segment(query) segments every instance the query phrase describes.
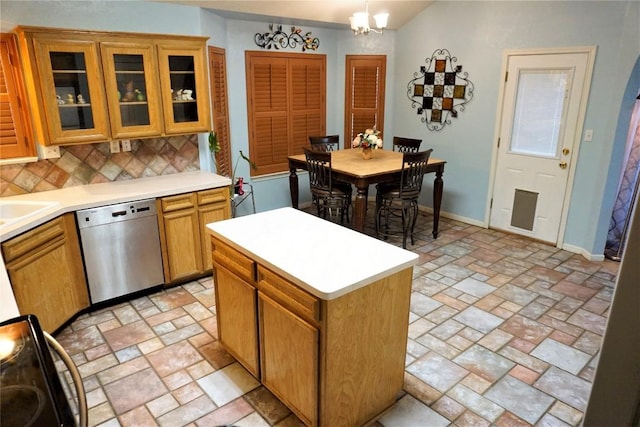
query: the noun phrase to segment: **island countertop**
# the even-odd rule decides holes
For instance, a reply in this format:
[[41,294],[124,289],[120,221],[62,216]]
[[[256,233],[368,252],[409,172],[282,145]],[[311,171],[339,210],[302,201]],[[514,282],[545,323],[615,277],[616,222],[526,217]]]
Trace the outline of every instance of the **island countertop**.
[[414,265],[418,258],[416,254],[293,208],[282,208],[256,214],[208,224],[206,231],[279,274],[320,299],[331,300]]

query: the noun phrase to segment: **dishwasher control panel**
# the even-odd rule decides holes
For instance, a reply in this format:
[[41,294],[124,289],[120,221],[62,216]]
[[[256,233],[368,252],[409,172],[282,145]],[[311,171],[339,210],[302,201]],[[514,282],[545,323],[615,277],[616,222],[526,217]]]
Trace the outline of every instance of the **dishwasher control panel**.
[[157,214],[155,199],[146,199],[148,200],[137,201],[119,204],[86,209],[77,211],[76,214],[79,229],[104,224],[112,223],[120,221],[124,221],[147,216],[156,216]]

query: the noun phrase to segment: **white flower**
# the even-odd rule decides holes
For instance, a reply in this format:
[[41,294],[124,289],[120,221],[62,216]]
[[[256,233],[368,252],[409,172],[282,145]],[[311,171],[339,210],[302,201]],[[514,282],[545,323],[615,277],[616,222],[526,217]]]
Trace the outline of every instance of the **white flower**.
[[377,130],[373,129],[368,129],[363,132],[356,135],[356,136],[352,142],[352,147],[356,147],[369,148],[377,149],[382,147],[383,143],[382,139],[377,136],[381,133]]

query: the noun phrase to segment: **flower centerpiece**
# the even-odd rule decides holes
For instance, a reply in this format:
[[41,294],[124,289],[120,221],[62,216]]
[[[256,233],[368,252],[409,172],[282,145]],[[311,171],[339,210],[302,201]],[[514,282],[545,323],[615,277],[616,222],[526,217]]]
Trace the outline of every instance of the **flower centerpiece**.
[[358,147],[362,148],[363,158],[366,159],[371,159],[372,150],[375,149],[382,148],[383,142],[379,136],[381,132],[375,129],[368,129],[363,132],[358,133],[352,142],[352,148],[356,148]]

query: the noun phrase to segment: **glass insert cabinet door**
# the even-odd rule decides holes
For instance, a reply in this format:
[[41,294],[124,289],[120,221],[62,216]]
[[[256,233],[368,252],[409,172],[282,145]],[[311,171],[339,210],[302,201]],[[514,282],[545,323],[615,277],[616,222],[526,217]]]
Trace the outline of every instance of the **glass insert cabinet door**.
[[108,116],[96,43],[58,40],[36,40],[36,60],[40,70],[44,110],[50,144],[62,144],[89,142],[109,139],[109,135]]
[[162,112],[158,89],[157,62],[153,44],[100,43],[101,49],[108,103],[111,107],[110,111],[111,131],[114,138],[141,137],[159,136],[162,131]]
[[165,130],[167,134],[181,133],[187,130],[204,132],[209,130],[210,126],[209,110],[207,102],[209,102],[208,85],[206,77],[205,46],[201,43],[196,43],[192,45],[187,42],[183,42],[178,45],[158,45],[159,64],[165,124]]

